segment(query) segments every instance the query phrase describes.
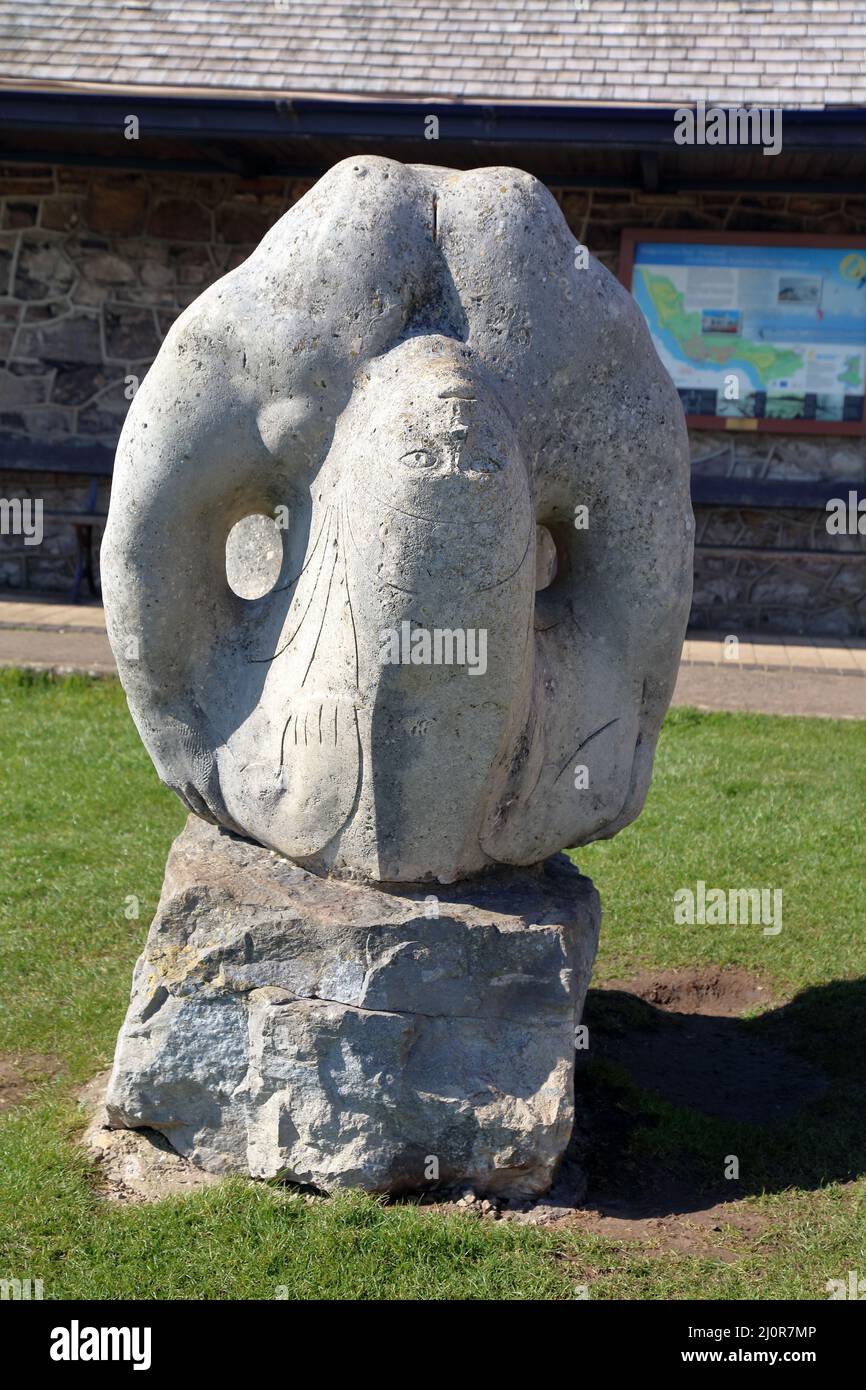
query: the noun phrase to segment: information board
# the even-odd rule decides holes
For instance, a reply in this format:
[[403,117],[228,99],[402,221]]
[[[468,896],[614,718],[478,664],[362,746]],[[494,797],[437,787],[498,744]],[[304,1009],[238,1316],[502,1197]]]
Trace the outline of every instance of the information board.
[[844,433],[866,433],[866,245],[837,239],[630,231],[624,233],[621,275],[644,314],[657,351],[678,390],[690,423],[712,427],[766,428]]

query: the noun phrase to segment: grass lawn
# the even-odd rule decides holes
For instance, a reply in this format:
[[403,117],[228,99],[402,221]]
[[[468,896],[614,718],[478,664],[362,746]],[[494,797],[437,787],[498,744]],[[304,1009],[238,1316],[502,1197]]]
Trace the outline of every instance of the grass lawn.
[[[575,858],[602,891],[604,926],[596,979],[623,981],[643,972],[733,965],[762,981],[773,999],[738,1026],[819,1068],[829,1087],[794,1116],[771,1125],[713,1118],[640,1089],[611,1061],[590,1060],[582,1082],[592,1112],[613,1122],[590,1177],[603,1184],[607,1164],[626,1188],[658,1177],[718,1188],[724,1156],[739,1156],[742,1181],[730,1190],[735,1206],[693,1244],[605,1235],[575,1217],[548,1229],[382,1204],[357,1195],[312,1203],[281,1188],[238,1181],[152,1206],[109,1206],[100,1200],[96,1175],[75,1142],[82,1120],[74,1098],[80,1085],[109,1063],[128,997],[130,973],[158,899],[167,848],[184,821],[182,807],[159,785],[115,681],[49,680],[0,671],[0,817],[0,1055],[30,1060],[32,1079],[27,1096],[0,1117],[0,1277],[42,1278],[46,1298],[273,1298],[277,1287],[307,1299],[572,1299],[583,1285],[591,1298],[706,1299],[823,1298],[825,1281],[866,1266],[866,1002],[863,893],[866,724],[672,711],[662,733],[652,789],[641,819],[614,840],[582,849]],[[781,888],[784,929],[770,937],[754,926],[675,925],[672,894],[701,880],[709,886]],[[592,994],[590,1032],[623,1032],[631,995]]]

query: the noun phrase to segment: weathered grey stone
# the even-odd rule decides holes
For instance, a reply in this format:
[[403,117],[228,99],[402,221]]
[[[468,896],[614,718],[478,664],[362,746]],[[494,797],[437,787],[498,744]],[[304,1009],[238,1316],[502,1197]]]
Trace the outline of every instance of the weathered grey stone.
[[[689,605],[693,530],[686,431],[680,404],[631,295],[595,261],[586,265],[554,199],[538,181],[515,169],[448,170],[360,156],[338,164],[269,231],[251,257],[201,295],[172,327],[129,412],[120,443],[102,557],[108,628],[134,719],[162,778],[195,813],[256,839],[313,869],[382,881],[453,881],[500,864],[533,865],[563,848],[614,834],[639,813],[649,782],[657,733],[672,692]],[[289,510],[281,578],[267,595],[248,602],[226,580],[225,539],[237,520]],[[539,536],[557,552],[554,568],[535,552]],[[110,352],[117,332],[105,314]],[[121,357],[139,353],[125,337]]]
[[432,897],[422,888],[378,887],[318,878],[273,853],[191,816],[169,855],[162,898],[135,974],[130,1009],[121,1033],[107,1096],[108,1123],[124,1127],[146,1126],[164,1133],[176,1150],[207,1170],[286,1178],[328,1190],[351,1185],[374,1191],[418,1190],[463,1181],[477,1192],[533,1195],[547,1190],[572,1129],[574,1039],[598,941],[599,911],[596,891],[565,858],[556,858],[535,872],[505,869]]

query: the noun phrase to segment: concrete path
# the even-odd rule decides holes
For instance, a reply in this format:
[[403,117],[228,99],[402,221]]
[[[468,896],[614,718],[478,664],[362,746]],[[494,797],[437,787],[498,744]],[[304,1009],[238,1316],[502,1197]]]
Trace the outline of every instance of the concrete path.
[[[708,710],[734,710],[822,717],[866,719],[866,638],[835,642],[821,639],[741,636],[736,649],[719,634],[691,633],[685,644],[673,703]],[[115,665],[105,633],[104,611],[99,603],[74,604],[35,596],[0,597],[0,665],[53,671],[58,673],[79,672],[103,675],[115,672]]]
[[74,604],[28,596],[16,596],[14,600],[0,596],[0,665],[52,671],[58,674],[81,673],[104,675],[115,673],[116,668],[105,631],[104,610],[99,602]]
[[866,640],[858,638],[840,642],[822,639],[742,636],[735,648],[719,634],[691,633],[685,643],[673,703],[708,710],[724,710],[821,717],[866,719]]

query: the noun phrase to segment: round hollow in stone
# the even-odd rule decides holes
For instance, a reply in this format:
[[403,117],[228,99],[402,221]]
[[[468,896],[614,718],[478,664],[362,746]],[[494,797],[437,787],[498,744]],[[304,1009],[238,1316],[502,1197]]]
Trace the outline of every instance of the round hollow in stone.
[[258,599],[271,592],[277,582],[282,568],[283,554],[282,532],[273,518],[259,514],[251,514],[236,522],[227,536],[225,563],[227,582],[233,593],[244,599]]

